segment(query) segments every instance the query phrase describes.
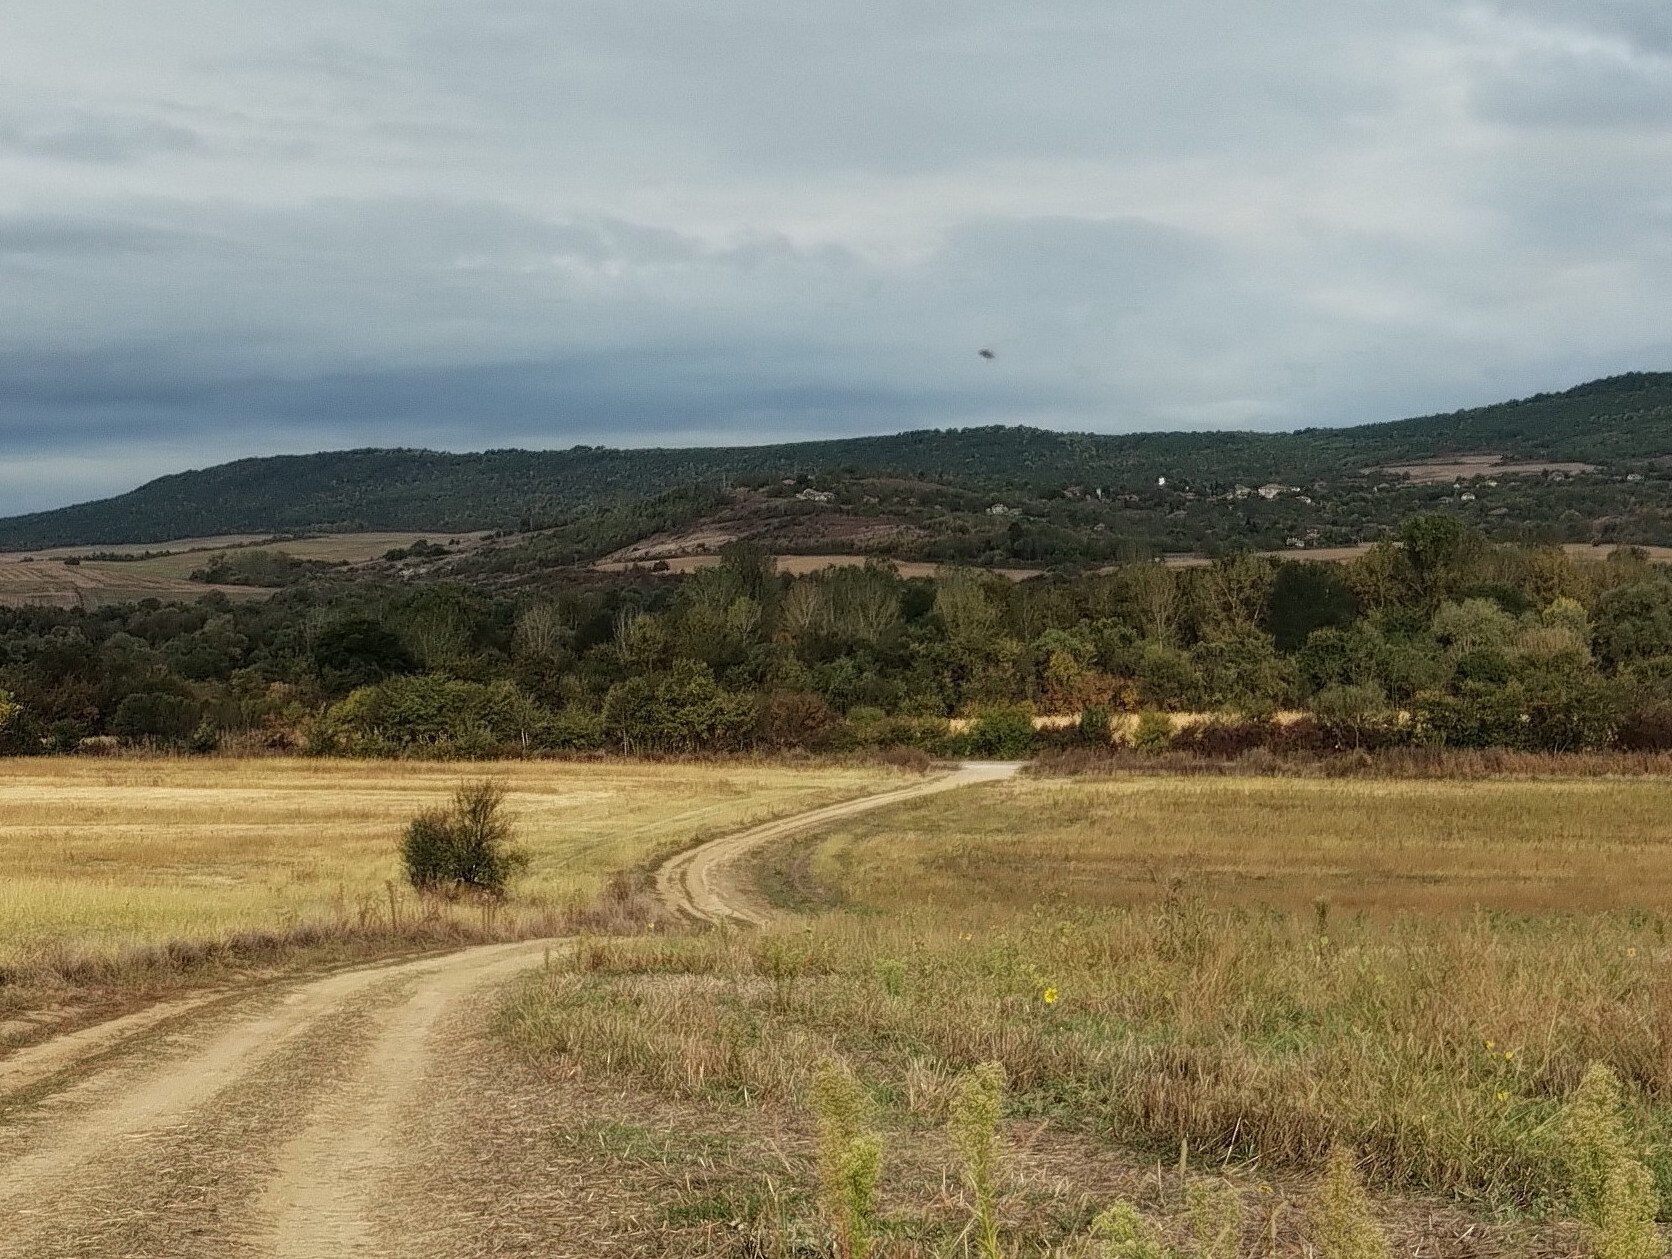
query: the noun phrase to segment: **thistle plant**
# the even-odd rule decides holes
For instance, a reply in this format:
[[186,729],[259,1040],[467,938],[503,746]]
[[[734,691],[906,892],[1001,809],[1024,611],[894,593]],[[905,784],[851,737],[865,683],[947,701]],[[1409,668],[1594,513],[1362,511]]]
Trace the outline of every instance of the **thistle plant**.
[[1562,1121],[1562,1145],[1567,1167],[1570,1200],[1595,1259],[1662,1259],[1667,1248],[1654,1223],[1659,1204],[1651,1173],[1634,1154],[1626,1128],[1618,1079],[1606,1065],[1592,1064],[1569,1103]]
[[971,1069],[960,1078],[948,1125],[949,1136],[960,1163],[965,1182],[971,1193],[973,1218],[982,1259],[1000,1259],[997,1213],[997,1182],[1001,1158],[998,1129],[1003,1107],[1004,1071],[999,1062],[985,1062]]
[[828,1060],[816,1071],[811,1092],[811,1102],[819,1127],[819,1154],[820,1206],[834,1233],[839,1259],[868,1259],[872,1255],[876,1228],[876,1196],[884,1151],[880,1137],[868,1130],[872,1117],[872,1102],[847,1065]]
[[1370,1204],[1358,1172],[1354,1152],[1337,1144],[1329,1152],[1322,1185],[1309,1213],[1310,1232],[1320,1259],[1391,1259],[1391,1252],[1385,1235],[1370,1209]]

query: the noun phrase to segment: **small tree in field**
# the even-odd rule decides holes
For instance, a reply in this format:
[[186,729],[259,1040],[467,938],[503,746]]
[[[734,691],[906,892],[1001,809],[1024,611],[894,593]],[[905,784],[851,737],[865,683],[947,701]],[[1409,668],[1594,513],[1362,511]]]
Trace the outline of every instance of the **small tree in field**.
[[456,893],[469,890],[496,896],[503,895],[510,880],[529,865],[528,854],[513,845],[513,828],[501,810],[506,789],[495,781],[485,780],[460,786],[450,806],[425,810],[408,823],[400,846],[407,879],[418,891]]

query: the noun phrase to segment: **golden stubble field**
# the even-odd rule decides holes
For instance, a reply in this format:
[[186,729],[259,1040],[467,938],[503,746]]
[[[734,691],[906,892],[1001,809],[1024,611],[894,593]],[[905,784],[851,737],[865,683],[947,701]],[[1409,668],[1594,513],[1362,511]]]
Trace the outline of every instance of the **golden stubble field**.
[[400,878],[395,846],[404,823],[420,809],[443,802],[462,781],[491,775],[508,785],[508,807],[534,863],[515,891],[517,903],[560,907],[592,899],[612,872],[642,864],[712,834],[885,787],[899,776],[886,769],[537,762],[481,764],[273,759],[70,759],[0,760],[0,964],[16,963],[52,949],[105,950],[178,939],[206,939],[236,930],[290,928],[313,921],[340,921],[359,905],[384,902],[389,881]]

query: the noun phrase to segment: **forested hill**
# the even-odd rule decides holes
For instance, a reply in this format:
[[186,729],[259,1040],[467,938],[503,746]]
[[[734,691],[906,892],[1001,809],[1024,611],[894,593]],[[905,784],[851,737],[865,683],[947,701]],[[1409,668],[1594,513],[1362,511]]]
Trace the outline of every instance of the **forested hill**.
[[315,530],[463,530],[528,527],[601,503],[640,498],[686,485],[848,470],[905,475],[973,489],[1047,491],[1075,483],[1116,491],[1153,484],[1159,475],[1204,484],[1295,482],[1357,474],[1374,465],[1448,454],[1488,453],[1519,459],[1587,462],[1618,473],[1672,453],[1672,373],[1631,373],[1532,398],[1443,415],[1352,427],[1271,434],[1236,432],[1088,435],[1006,427],[920,431],[891,436],[731,448],[510,450],[465,454],[379,449],[251,459],[160,478],[122,496],[0,521],[0,549],[147,542],[187,536]]

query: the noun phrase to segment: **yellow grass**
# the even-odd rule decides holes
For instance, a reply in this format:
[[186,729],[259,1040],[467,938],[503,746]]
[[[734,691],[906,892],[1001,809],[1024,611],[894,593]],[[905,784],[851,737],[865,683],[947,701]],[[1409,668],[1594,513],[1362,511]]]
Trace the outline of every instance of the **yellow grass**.
[[1672,904],[1672,782],[1654,779],[1581,779],[1561,781],[1487,781],[1160,777],[1088,781],[1019,779],[855,819],[833,832],[812,861],[813,877],[863,904],[897,911],[919,905],[1023,907],[1058,898],[1101,906],[1156,900],[1177,882],[1210,904],[1305,908],[1321,896],[1339,910],[1453,912],[1480,907],[1513,912],[1659,908]]
[[677,849],[702,836],[886,786],[893,772],[881,769],[515,762],[489,765],[305,760],[25,760],[0,761],[0,964],[20,962],[57,946],[100,951],[179,938],[211,938],[226,932],[338,920],[358,904],[383,902],[386,881],[400,877],[395,847],[402,826],[418,809],[441,802],[467,777],[494,775],[511,788],[507,804],[534,862],[516,897],[525,904],[558,906],[591,900],[610,873]]

